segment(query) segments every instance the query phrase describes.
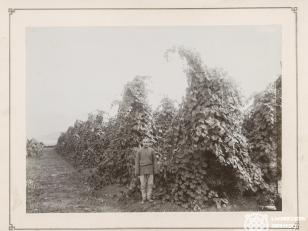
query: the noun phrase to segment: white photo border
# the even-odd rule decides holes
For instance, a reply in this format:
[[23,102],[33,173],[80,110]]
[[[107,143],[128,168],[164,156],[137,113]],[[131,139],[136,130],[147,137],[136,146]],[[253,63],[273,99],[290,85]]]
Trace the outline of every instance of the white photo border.
[[119,10],[123,11],[138,10],[149,10],[153,11],[160,10],[206,10],[235,10],[242,9],[240,10],[265,9],[283,9],[283,10],[287,9],[291,10],[294,14],[295,20],[295,39],[294,50],[296,58],[296,74],[295,72],[296,78],[296,175],[297,183],[296,181],[297,205],[297,212],[296,216],[299,217],[300,216],[299,212],[298,177],[298,60],[297,29],[298,20],[297,13],[297,7],[236,7],[232,8],[31,8],[14,8],[16,9],[8,8],[9,18],[9,101],[9,160],[9,230],[67,230],[115,230],[138,229],[144,229],[142,230],[151,229],[244,229],[244,227],[173,227],[175,228],[167,227],[114,227],[92,228],[49,228],[45,227],[37,228],[29,228],[31,227],[23,228],[19,228],[18,226],[14,226],[11,213],[12,203],[11,205],[12,199],[11,195],[12,193],[12,180],[11,176],[12,166],[11,158],[12,142],[11,136],[12,132],[12,117],[11,119],[12,111],[11,97],[12,95],[12,75],[11,71],[12,63],[11,48],[12,44],[11,41],[11,37],[12,17],[17,14],[21,11],[34,11],[41,10],[54,11],[69,10],[78,11],[105,10]]

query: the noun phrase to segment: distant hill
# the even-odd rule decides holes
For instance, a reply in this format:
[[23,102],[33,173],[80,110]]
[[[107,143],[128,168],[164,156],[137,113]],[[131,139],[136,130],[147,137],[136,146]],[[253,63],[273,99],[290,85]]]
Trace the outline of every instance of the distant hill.
[[39,136],[34,138],[40,142],[42,142],[46,145],[54,145],[56,144],[58,139],[62,132],[53,132],[53,133],[41,135],[42,136]]

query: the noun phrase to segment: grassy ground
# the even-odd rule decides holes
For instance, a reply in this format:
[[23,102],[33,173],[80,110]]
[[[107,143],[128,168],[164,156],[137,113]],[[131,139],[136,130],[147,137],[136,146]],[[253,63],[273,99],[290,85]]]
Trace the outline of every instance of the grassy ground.
[[[155,201],[151,203],[140,204],[140,199],[138,195],[134,197],[128,198],[123,197],[120,192],[126,188],[115,185],[106,186],[99,190],[94,191],[86,184],[86,180],[89,175],[89,171],[77,171],[52,148],[48,148],[44,150],[43,155],[39,158],[27,158],[27,213],[68,213],[121,212],[169,212],[190,211],[170,202],[163,203],[160,201]],[[230,198],[231,202],[228,206],[218,209],[215,207],[210,207],[202,211],[258,211],[259,207],[254,198],[244,197]]]

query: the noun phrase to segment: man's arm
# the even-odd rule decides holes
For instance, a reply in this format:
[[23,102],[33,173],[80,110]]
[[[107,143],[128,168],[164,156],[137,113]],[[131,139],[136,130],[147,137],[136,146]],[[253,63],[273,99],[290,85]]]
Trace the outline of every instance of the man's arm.
[[139,176],[140,174],[140,151],[137,151],[135,161],[135,175]]

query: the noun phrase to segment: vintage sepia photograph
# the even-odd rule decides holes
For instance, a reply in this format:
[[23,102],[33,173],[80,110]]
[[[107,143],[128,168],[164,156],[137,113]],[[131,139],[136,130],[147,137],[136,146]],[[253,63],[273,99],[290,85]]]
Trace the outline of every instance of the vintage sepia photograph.
[[282,78],[282,27],[278,25],[215,25],[211,26],[150,26],[26,27],[26,213],[107,213],[136,212],[228,212],[251,211],[282,211]]

